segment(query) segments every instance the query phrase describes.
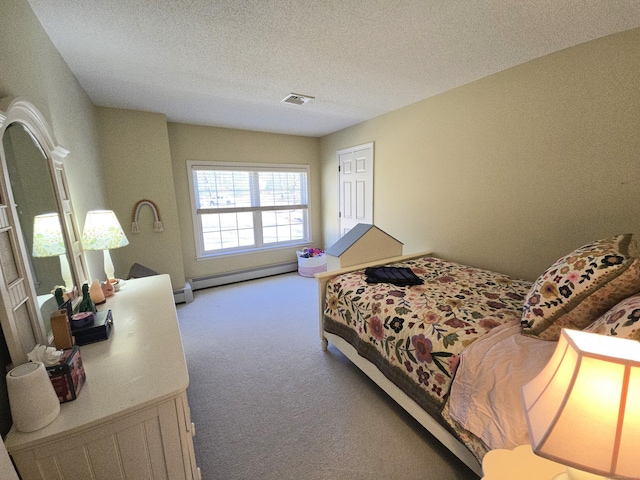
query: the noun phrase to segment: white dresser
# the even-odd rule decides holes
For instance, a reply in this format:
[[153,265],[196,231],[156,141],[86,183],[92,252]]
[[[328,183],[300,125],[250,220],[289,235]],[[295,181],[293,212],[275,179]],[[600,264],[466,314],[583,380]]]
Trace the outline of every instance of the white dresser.
[[62,404],[60,415],[47,427],[31,433],[22,433],[12,429],[4,441],[23,480],[40,479],[70,480],[167,479],[200,479],[200,470],[196,467],[192,438],[194,434],[186,392],[189,381],[169,276],[159,275],[127,281],[117,293],[98,309],[112,309],[114,323],[110,339],[80,347],[87,380],[76,400]]

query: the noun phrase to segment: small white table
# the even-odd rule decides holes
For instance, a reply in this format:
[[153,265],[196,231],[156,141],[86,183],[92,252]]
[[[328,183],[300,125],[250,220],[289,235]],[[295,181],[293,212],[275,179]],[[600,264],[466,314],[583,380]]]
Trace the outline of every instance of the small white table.
[[483,459],[482,466],[484,475],[483,480],[541,480],[552,479],[557,475],[566,472],[566,466],[556,463],[533,454],[530,445],[521,445],[512,450],[504,449],[498,449],[488,452]]

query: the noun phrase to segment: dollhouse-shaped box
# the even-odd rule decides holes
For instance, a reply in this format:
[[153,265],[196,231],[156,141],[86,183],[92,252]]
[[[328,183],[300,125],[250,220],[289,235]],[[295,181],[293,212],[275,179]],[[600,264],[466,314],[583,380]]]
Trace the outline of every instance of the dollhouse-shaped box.
[[374,225],[360,223],[350,230],[332,246],[325,251],[327,258],[327,270],[334,270],[364,263],[402,255],[403,251],[403,244],[391,236]]

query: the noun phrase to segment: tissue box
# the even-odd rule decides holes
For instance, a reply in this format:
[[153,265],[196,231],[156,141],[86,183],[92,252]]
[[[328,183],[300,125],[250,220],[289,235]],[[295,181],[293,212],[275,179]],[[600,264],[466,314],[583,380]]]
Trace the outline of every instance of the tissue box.
[[65,350],[58,364],[53,366],[46,367],[50,379],[61,404],[76,399],[86,379],[79,347],[77,345],[72,348]]

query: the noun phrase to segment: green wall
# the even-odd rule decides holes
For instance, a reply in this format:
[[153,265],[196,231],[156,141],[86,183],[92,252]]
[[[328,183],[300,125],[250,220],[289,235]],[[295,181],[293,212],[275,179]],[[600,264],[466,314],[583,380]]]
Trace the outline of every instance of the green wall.
[[[67,171],[80,226],[88,209],[113,208],[126,228],[135,202],[146,197],[157,203],[165,220],[165,232],[130,238],[131,245],[112,252],[117,271],[123,276],[135,261],[171,275],[174,288],[181,288],[184,279],[282,262],[293,253],[285,250],[274,256],[250,255],[224,260],[195,261],[190,207],[187,200],[186,161],[190,159],[234,161],[297,162],[312,165],[313,244],[330,246],[338,239],[336,150],[375,141],[375,224],[403,242],[406,252],[429,250],[449,258],[531,279],[559,255],[592,239],[625,231],[637,233],[640,204],[638,196],[640,136],[637,131],[640,108],[640,28],[606,37],[537,59],[319,139],[166,123],[163,115],[94,107],[45,34],[26,2],[11,1],[0,4],[0,95],[22,96],[35,104],[50,121],[59,142],[70,151]],[[88,254],[92,276],[102,271],[100,255]]]
[[405,244],[404,253],[430,251],[447,258],[533,280],[558,257],[592,240],[619,233],[640,233],[640,29],[634,29],[551,54],[322,138],[321,143],[324,240],[328,246],[338,239],[336,150],[375,141],[374,223]]
[[[116,274],[123,278],[127,278],[129,270],[134,263],[138,263],[157,272],[170,274],[174,290],[184,288],[185,276],[182,258],[181,238],[168,137],[166,118],[161,114],[102,107],[97,109],[102,151],[110,205],[119,219],[130,244],[113,252]],[[163,232],[154,232],[154,216],[151,208],[145,207],[140,210],[138,219],[139,233],[132,233],[133,211],[139,200],[149,200],[156,205],[163,225]],[[86,255],[95,254],[101,252],[86,252]]]
[[[59,144],[71,152],[65,159],[65,168],[69,184],[71,197],[76,213],[78,223],[82,228],[87,210],[109,207],[98,137],[94,106],[49,39],[26,1],[9,0],[0,2],[0,88],[0,97],[21,97],[35,105],[48,121]],[[91,273],[102,271],[102,259],[88,258]]]
[[[613,35],[549,55],[319,139],[167,123],[164,115],[94,107],[48,38],[25,0],[0,1],[0,96],[20,96],[35,104],[49,121],[59,143],[70,151],[65,163],[80,228],[89,209],[114,208],[127,233],[134,203],[146,197],[158,204],[166,230],[160,234],[150,231],[150,211],[143,211],[141,234],[128,234],[131,244],[112,253],[118,275],[125,276],[134,261],[171,276],[174,288],[181,288],[185,279],[295,260],[293,250],[196,262],[186,175],[186,160],[205,160],[310,164],[312,179],[312,229],[314,246],[330,246],[338,239],[336,150],[375,141],[375,224],[405,244],[405,253],[427,250],[451,259],[532,279],[561,254],[589,241],[621,232],[640,233],[640,134],[640,29]],[[102,276],[102,257],[95,251],[87,255],[92,277]],[[0,392],[0,416],[7,416]]]
[[219,128],[169,123],[169,136],[182,241],[182,251],[186,277],[193,278],[216,275],[293,262],[297,261],[294,247],[255,253],[229,256],[196,261],[193,221],[188,182],[186,162],[190,160],[281,164],[302,164],[310,166],[310,190],[312,243],[317,246],[322,244],[320,181],[320,167],[319,140],[316,138]]
[[[106,205],[107,198],[98,143],[98,136],[94,114],[95,108],[50,41],[26,1],[8,0],[0,2],[0,88],[0,97],[22,97],[36,106],[43,114],[52,128],[57,141],[71,152],[65,162],[72,200],[79,222],[83,222],[86,211],[93,208]],[[4,436],[11,425],[4,375],[0,385],[0,434]],[[5,341],[3,336],[0,340],[0,365],[5,368],[9,361]],[[101,268],[101,263],[88,265],[92,270]]]

